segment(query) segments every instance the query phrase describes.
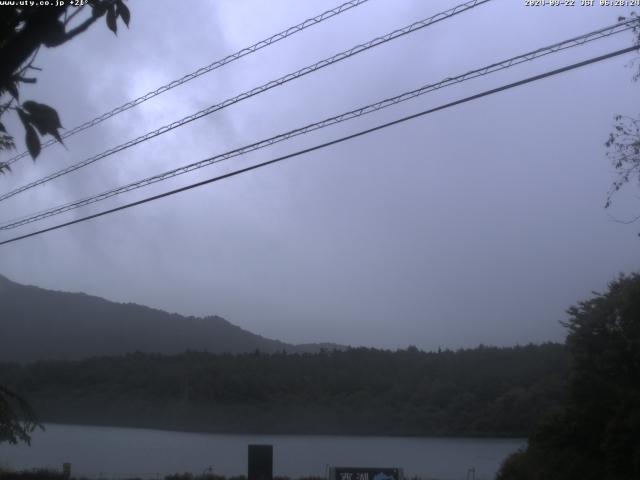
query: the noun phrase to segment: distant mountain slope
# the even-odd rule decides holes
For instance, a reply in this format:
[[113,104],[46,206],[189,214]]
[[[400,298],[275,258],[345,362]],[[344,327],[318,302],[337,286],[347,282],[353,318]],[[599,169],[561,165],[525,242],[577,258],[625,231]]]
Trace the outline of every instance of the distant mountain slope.
[[178,353],[186,350],[207,351],[215,353],[230,353],[251,352],[257,349],[266,353],[285,349],[289,352],[312,352],[324,348],[333,348],[331,344],[308,344],[297,346],[262,337],[242,329],[217,316],[202,318],[186,317],[139,305],[117,303],[81,293],[67,293],[18,284],[0,275],[0,361],[12,361],[25,362],[44,359],[78,359],[92,356],[117,355],[136,351],[152,353]]

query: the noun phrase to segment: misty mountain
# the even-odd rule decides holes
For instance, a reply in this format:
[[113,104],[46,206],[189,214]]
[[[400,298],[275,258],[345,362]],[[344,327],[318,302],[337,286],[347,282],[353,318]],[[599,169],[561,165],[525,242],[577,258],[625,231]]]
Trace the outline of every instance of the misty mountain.
[[284,350],[291,352],[315,352],[323,348],[331,349],[342,347],[331,344],[316,344],[294,345],[266,338],[247,331],[218,316],[211,316],[203,318],[187,317],[131,303],[121,304],[85,294],[55,291],[18,284],[0,275],[0,361],[12,361],[25,362],[47,359],[64,359],[71,360],[97,356],[118,355],[137,351],[141,352],[171,354],[190,350],[217,353],[241,353],[259,350],[266,353]]

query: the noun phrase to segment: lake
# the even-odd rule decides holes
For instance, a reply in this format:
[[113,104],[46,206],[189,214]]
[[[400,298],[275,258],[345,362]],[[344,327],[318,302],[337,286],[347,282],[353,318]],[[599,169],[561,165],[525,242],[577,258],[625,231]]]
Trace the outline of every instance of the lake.
[[247,474],[247,444],[272,444],[274,448],[274,475],[296,477],[313,475],[324,476],[328,466],[343,466],[402,467],[406,477],[417,475],[425,479],[452,480],[466,480],[468,468],[475,468],[477,480],[491,480],[506,456],[526,443],[523,439],[426,438],[299,435],[204,434],[143,429],[47,424],[45,432],[34,432],[31,446],[0,444],[0,467],[7,466],[15,469],[48,468],[60,469],[63,462],[71,462],[73,475],[96,478],[103,477],[113,478],[137,476],[147,478],[157,478],[167,474],[182,472],[202,473],[211,466],[213,473],[225,475]]

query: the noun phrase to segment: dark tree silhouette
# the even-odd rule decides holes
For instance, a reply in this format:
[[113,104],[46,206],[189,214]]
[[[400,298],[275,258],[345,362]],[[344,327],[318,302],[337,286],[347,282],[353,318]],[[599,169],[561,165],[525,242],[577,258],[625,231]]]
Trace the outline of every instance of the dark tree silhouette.
[[640,273],[622,277],[610,284],[608,291],[569,309],[570,320],[566,324],[569,334],[567,338],[570,360],[568,397],[562,408],[551,413],[538,426],[530,438],[528,448],[507,459],[497,479],[502,480],[522,480],[550,478],[558,480],[618,480],[640,478]]
[[30,434],[39,426],[35,413],[28,403],[21,397],[14,392],[0,385],[0,442],[18,443],[20,441],[30,443]]
[[[36,83],[34,73],[40,70],[32,63],[41,47],[53,48],[65,44],[85,31],[100,18],[104,16],[109,29],[116,33],[118,17],[128,26],[130,18],[129,10],[122,0],[93,0],[89,3],[84,1],[82,6],[71,6],[68,1],[66,6],[4,6],[0,8],[0,96],[3,100],[0,104],[0,151],[15,148],[14,136],[7,131],[1,120],[5,114],[12,111],[17,114],[25,130],[25,143],[33,160],[39,155],[41,147],[40,136],[51,135],[61,142],[58,130],[62,127],[60,119],[55,109],[45,104],[29,100],[21,103],[20,94],[20,85],[27,83]],[[9,164],[0,163],[0,173],[10,169]],[[91,10],[84,20],[78,21],[86,8]]]

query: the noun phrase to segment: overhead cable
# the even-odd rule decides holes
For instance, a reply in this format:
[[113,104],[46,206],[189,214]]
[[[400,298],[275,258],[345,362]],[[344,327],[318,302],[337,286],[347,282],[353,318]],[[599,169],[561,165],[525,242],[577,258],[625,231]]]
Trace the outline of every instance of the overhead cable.
[[239,102],[291,81],[390,41],[419,30],[488,2],[492,0],[472,0],[430,17],[348,49],[333,56],[271,81],[217,104],[213,105],[188,116],[105,151],[69,166],[32,182],[0,195],[0,201],[3,201],[25,191],[94,163],[99,160],[151,139]]
[[[286,29],[267,38],[196,70],[126,103],[64,132],[60,137],[64,139],[97,125],[108,119],[172,89],[241,58],[251,54],[315,25],[365,3],[370,0],[351,0],[349,1]],[[23,151],[3,163],[10,165],[29,155],[28,151]],[[50,139],[40,145],[43,149],[56,143],[56,139]]]
[[497,62],[454,77],[449,77],[439,82],[424,85],[417,89],[333,116],[311,124],[211,157],[149,177],[79,200],[54,207],[0,224],[0,230],[7,230],[15,228],[97,202],[201,168],[235,157],[320,129],[365,115],[417,97],[436,90],[492,73],[560,51],[633,29],[634,21],[627,21],[618,23],[582,35]]
[[349,135],[311,147],[228,173],[156,195],[100,212],[9,239],[0,242],[0,246],[66,227],[130,208],[157,200],[241,174],[280,162],[284,160],[315,151],[359,137],[417,118],[442,110],[510,89],[595,63],[640,49],[639,45],[629,47],[537,75],[477,94],[389,122]]

